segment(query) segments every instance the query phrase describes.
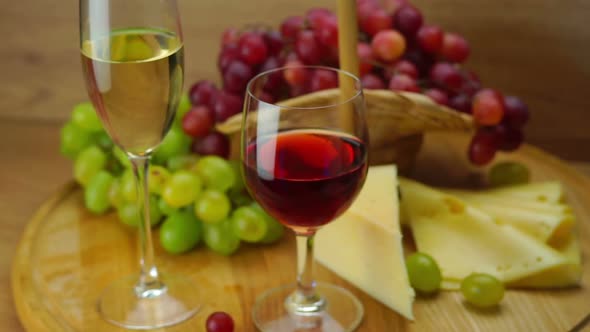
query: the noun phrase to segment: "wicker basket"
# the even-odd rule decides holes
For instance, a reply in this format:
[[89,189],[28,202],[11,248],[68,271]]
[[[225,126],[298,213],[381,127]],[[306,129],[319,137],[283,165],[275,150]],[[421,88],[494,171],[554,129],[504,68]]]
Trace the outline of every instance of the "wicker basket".
[[[474,125],[471,117],[439,105],[426,96],[415,93],[398,93],[388,90],[365,90],[366,105],[368,110],[368,122],[370,138],[370,164],[397,163],[399,170],[407,170],[411,168],[420,149],[424,133],[431,131],[473,131]],[[218,125],[217,129],[230,137],[232,150],[229,158],[239,158],[240,132],[242,117],[238,114]],[[334,89],[315,92],[283,101],[279,104],[286,106],[301,106],[310,105],[322,98],[322,103],[336,101],[339,96],[339,91]]]

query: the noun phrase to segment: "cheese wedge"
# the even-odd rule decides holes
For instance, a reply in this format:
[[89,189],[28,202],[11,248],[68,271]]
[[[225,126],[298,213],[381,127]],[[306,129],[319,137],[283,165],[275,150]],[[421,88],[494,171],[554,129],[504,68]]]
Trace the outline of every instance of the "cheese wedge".
[[356,200],[346,213],[319,231],[316,236],[315,247],[315,256],[317,261],[385,305],[409,319],[413,319],[412,307],[414,292],[410,285],[406,270],[402,244],[402,236],[399,225],[398,212],[398,198],[396,168],[392,165],[370,167],[365,184]]
[[445,281],[443,287],[458,282],[473,272],[488,273],[507,283],[528,277],[566,263],[565,259],[560,253],[543,243],[509,225],[497,224],[493,218],[456,197],[430,188],[410,180],[400,179],[402,195],[401,207],[410,223],[418,250],[430,254],[438,263]]
[[526,184],[498,188],[487,191],[485,195],[495,195],[505,197],[511,197],[515,199],[542,202],[551,202],[556,203],[562,201],[564,197],[563,186],[558,182],[535,182]]

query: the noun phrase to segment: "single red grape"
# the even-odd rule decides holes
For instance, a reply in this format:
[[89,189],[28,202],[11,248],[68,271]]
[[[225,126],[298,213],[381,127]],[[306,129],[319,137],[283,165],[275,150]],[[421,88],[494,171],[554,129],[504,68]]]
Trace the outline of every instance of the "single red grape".
[[524,140],[524,136],[523,132],[519,129],[507,128],[504,137],[500,146],[501,151],[515,151],[520,147]]
[[419,75],[417,67],[411,62],[407,60],[400,60],[395,64],[393,68],[395,73],[402,73],[407,75],[417,80]]
[[267,46],[268,54],[269,55],[274,56],[279,55],[279,54],[283,48],[284,45],[282,37],[280,32],[276,30],[271,30],[264,33],[263,38]]
[[382,79],[378,76],[374,74],[369,73],[364,75],[361,78],[361,86],[365,89],[384,89],[386,88],[385,84]]
[[357,45],[357,52],[359,60],[359,72],[361,76],[362,76],[370,72],[373,68],[373,63],[374,61],[370,44],[363,42],[359,42]]
[[377,8],[362,18],[364,19],[360,21],[360,26],[362,30],[370,36],[375,36],[378,32],[392,28],[392,17],[384,10],[380,8]]
[[497,125],[502,119],[505,113],[503,96],[497,91],[490,89],[484,89],[474,95],[472,105],[472,112],[476,123],[489,126]]
[[394,74],[389,83],[389,89],[395,91],[419,92],[420,90],[415,79],[414,79],[408,75],[404,74]]
[[305,15],[305,19],[307,22],[307,24],[310,28],[315,29],[321,22],[323,20],[326,18],[331,17],[335,18],[336,17],[334,13],[330,10],[326,8],[312,8],[307,11]]
[[529,118],[529,111],[527,106],[522,100],[517,97],[513,96],[507,96],[504,98],[505,114],[505,121],[511,128],[518,129],[522,128],[527,122]]
[[231,44],[235,44],[238,42],[239,38],[239,30],[235,28],[230,27],[230,28],[225,29],[222,35],[222,46],[228,45]]
[[469,95],[472,96],[482,89],[481,83],[477,77],[475,76],[470,72],[469,72],[463,76],[465,76],[462,86],[459,90],[464,93]]
[[213,104],[213,109],[215,116],[215,122],[223,122],[228,118],[236,114],[241,112],[242,106],[242,101],[241,97],[235,95],[225,91],[221,91],[214,95]]
[[333,15],[323,17],[317,20],[316,24],[313,26],[313,30],[318,41],[323,47],[338,48],[338,25],[337,18]]
[[472,139],[470,143],[468,151],[468,155],[470,160],[473,164],[481,166],[486,164],[490,162],[494,157],[498,148],[497,143],[497,139],[492,131],[484,129],[477,132]]
[[249,33],[245,33],[240,37],[239,42],[239,55],[241,59],[245,62],[250,65],[256,65],[262,63],[266,58],[268,53],[268,49],[262,36],[256,33],[251,32]]
[[[264,90],[273,93],[277,91],[281,87],[284,82],[283,75],[281,71],[275,71],[268,74],[266,83],[263,85]],[[260,66],[260,72],[263,72],[279,68],[281,64],[278,58],[274,57],[270,57]]]
[[413,6],[409,4],[407,4],[399,7],[395,12],[393,16],[393,21],[394,27],[407,37],[414,36],[423,24],[423,18],[421,12]]
[[216,155],[226,159],[229,155],[230,143],[228,138],[224,135],[218,132],[212,132],[200,139],[196,139],[193,143],[191,149],[195,153],[202,155]]
[[448,106],[449,104],[449,98],[447,94],[443,91],[439,89],[433,88],[432,89],[428,89],[423,92],[423,94],[429,97],[438,104]]
[[253,77],[254,73],[250,67],[246,64],[241,61],[233,61],[227,68],[223,74],[223,81],[224,89],[229,92],[239,94],[243,94],[245,90],[247,84],[249,80]]
[[417,33],[417,39],[418,43],[422,50],[429,53],[434,53],[438,52],[441,48],[443,44],[443,33],[442,29],[437,26],[433,26],[425,25],[420,28]]
[[414,64],[417,68],[421,77],[426,76],[429,74],[434,63],[434,58],[428,54],[416,47],[408,49],[404,55],[404,59],[408,60]]
[[285,67],[290,67],[285,69],[283,73],[283,77],[288,84],[292,87],[304,85],[307,81],[309,77],[308,76],[308,72],[301,66],[303,65],[300,61],[296,60],[291,60],[293,61],[288,61],[285,65]]
[[449,107],[461,112],[471,114],[472,99],[469,95],[465,94],[458,94],[450,98],[449,103]]
[[431,69],[430,73],[430,77],[432,81],[444,88],[447,88],[451,90],[457,90],[462,86],[463,82],[463,78],[457,67],[449,63],[441,62],[435,64]]
[[266,91],[262,91],[260,95],[259,94],[258,99],[269,104],[273,104],[276,101],[272,94]]
[[234,323],[232,317],[228,314],[224,312],[214,312],[207,318],[206,323],[206,332],[234,332]]
[[443,39],[443,44],[440,52],[443,57],[450,61],[460,63],[465,61],[468,57],[470,53],[470,48],[468,42],[461,36],[457,34],[453,33],[445,33]]
[[296,36],[302,30],[304,25],[304,21],[303,17],[299,16],[290,16],[285,19],[281,24],[280,29],[281,34],[285,40],[295,40]]
[[210,105],[212,94],[217,91],[217,88],[213,82],[206,80],[201,80],[192,85],[189,91],[189,97],[191,104],[195,106],[202,105]]
[[311,75],[310,82],[310,91],[314,92],[317,91],[333,88],[336,88],[338,85],[338,78],[335,72],[329,70],[321,69],[315,69]]
[[406,43],[404,37],[398,32],[394,30],[382,30],[375,35],[371,43],[373,54],[380,59],[386,62],[390,62],[395,60],[399,58],[404,52],[406,48]]
[[227,44],[222,50],[218,58],[218,66],[219,69],[222,74],[233,61],[239,60],[239,52],[237,44]]
[[374,11],[379,9],[379,6],[377,2],[372,0],[370,1],[357,1],[357,17],[358,25],[362,27],[362,22],[364,22],[368,16],[372,14]]
[[392,14],[400,7],[408,4],[408,0],[381,0],[380,3],[384,10],[389,13]]
[[322,54],[322,50],[320,48],[316,39],[313,31],[309,30],[303,30],[297,35],[295,43],[295,50],[298,56],[304,63],[312,65],[320,62]]
[[206,106],[195,106],[190,111],[185,114],[182,120],[182,127],[184,132],[188,135],[194,137],[203,137],[207,135],[210,131],[214,124],[215,120],[214,112],[210,108]]

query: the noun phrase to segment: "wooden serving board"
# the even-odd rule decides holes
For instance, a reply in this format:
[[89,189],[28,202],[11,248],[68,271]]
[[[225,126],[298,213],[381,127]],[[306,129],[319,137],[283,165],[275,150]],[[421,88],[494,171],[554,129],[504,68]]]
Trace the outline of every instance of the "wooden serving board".
[[[15,303],[23,325],[31,332],[56,331],[123,331],[101,320],[95,311],[95,302],[101,290],[113,279],[136,272],[135,231],[127,229],[118,222],[115,215],[93,216],[82,207],[82,192],[75,184],[68,184],[45,203],[27,227],[16,253],[12,273],[12,284]],[[491,311],[478,311],[465,305],[460,294],[456,292],[443,292],[428,298],[418,297],[414,306],[416,320],[412,322],[406,320],[318,264],[316,275],[318,280],[332,282],[352,290],[364,304],[366,315],[359,331],[381,332],[396,331],[583,331],[590,320],[590,264],[586,261],[582,287],[547,291],[509,290],[499,309]],[[167,255],[160,247],[156,248],[159,265],[162,271],[189,276],[200,287],[203,306],[199,314],[189,323],[157,331],[204,331],[204,321],[211,312],[221,310],[231,313],[236,322],[236,331],[255,331],[249,311],[257,295],[271,287],[293,282],[295,275],[295,248],[292,236],[287,236],[279,243],[267,246],[243,246],[234,256],[224,257],[202,248],[180,256]],[[480,182],[482,169],[471,168],[465,159],[467,136],[459,134],[431,134],[426,137],[425,144],[411,176],[427,183],[439,185],[472,186]],[[519,152],[497,158],[518,160],[531,168],[534,180],[559,180],[566,186],[568,199],[578,217],[580,237],[585,258],[590,256],[590,180],[572,169],[559,160],[532,147],[525,145]]]

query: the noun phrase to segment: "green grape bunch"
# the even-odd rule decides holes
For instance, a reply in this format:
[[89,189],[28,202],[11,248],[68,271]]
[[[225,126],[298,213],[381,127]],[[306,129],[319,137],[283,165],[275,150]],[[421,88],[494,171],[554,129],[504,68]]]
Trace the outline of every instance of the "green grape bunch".
[[[188,252],[202,244],[218,254],[231,255],[239,249],[241,242],[268,244],[278,241],[284,233],[284,227],[252,200],[245,188],[239,162],[228,160],[221,153],[197,154],[193,148],[200,139],[190,135],[183,129],[182,118],[194,108],[186,94],[179,106],[174,124],[158,148],[153,153],[149,172],[150,220],[152,227],[160,227],[159,238],[162,249],[171,254],[180,254]],[[98,215],[109,213],[116,214],[123,227],[138,227],[139,215],[137,204],[137,191],[132,168],[126,153],[114,144],[104,129],[91,103],[85,101],[75,106],[68,121],[61,128],[60,152],[73,162],[73,178],[84,190],[84,205],[90,213]],[[212,126],[206,130],[214,131]]]

